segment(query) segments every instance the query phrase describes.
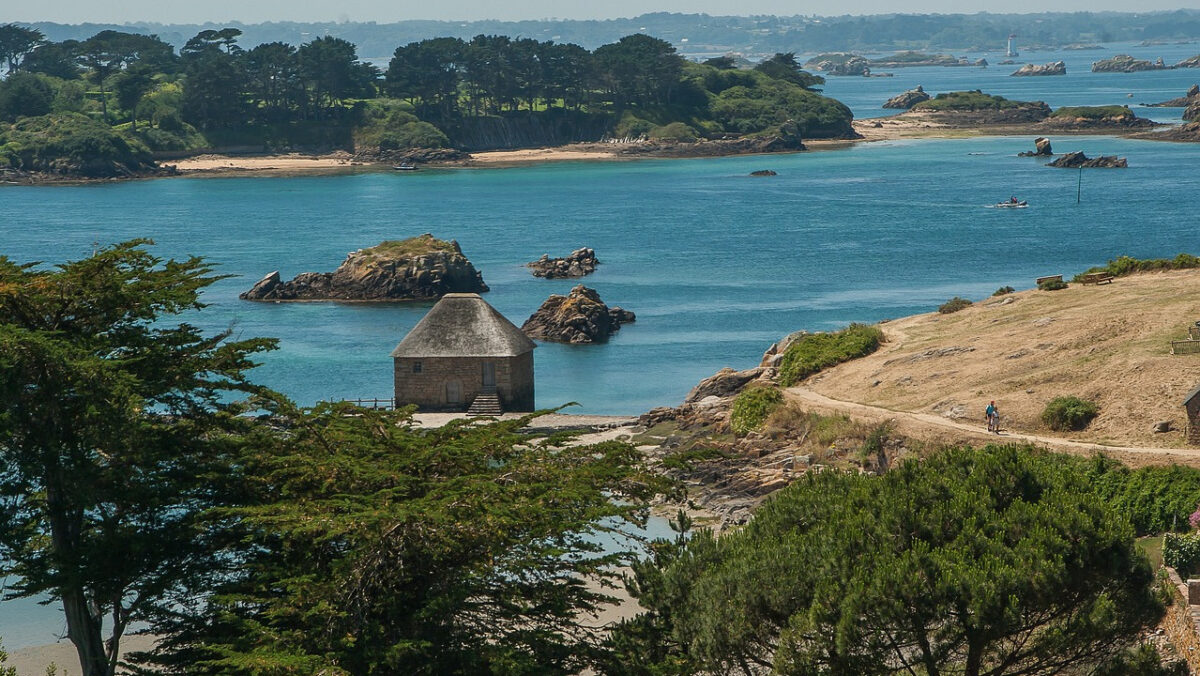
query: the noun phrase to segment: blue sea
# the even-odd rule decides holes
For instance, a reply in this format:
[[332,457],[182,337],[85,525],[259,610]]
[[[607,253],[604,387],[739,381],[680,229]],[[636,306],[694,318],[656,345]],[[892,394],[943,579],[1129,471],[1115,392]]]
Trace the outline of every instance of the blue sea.
[[[264,357],[253,378],[308,405],[323,399],[390,397],[393,382],[389,352],[429,308],[429,304],[265,304],[240,301],[236,296],[273,269],[289,277],[301,272],[333,270],[354,249],[427,232],[457,240],[491,287],[485,298],[519,326],[550,293],[566,293],[575,282],[535,279],[523,265],[545,253],[561,256],[580,246],[594,247],[603,265],[583,282],[638,317],[605,345],[542,345],[535,351],[537,404],[546,407],[578,401],[578,413],[637,414],[653,407],[677,404],[698,380],[725,366],[754,367],[769,344],[795,329],[821,330],[929,311],[954,295],[980,300],[1002,285],[1028,289],[1036,276],[1077,272],[1117,256],[1161,257],[1200,250],[1195,221],[1200,145],[1075,136],[1051,138],[1056,150],[1126,156],[1128,170],[1059,171],[1016,153],[1033,148],[1032,138],[892,141],[796,154],[711,159],[549,164],[507,169],[449,170],[285,178],[179,178],[71,186],[0,186],[0,253],[20,262],[58,262],[87,256],[97,245],[150,236],[160,257],[205,256],[231,277],[215,284],[203,297],[210,307],[187,318],[214,332],[232,326],[237,336],[276,336],[281,349]],[[869,117],[889,95],[921,83],[931,92],[970,88],[1064,105],[1156,101],[1181,95],[1200,73],[1187,70],[1118,75],[1087,73],[1089,62],[1122,51],[1173,62],[1199,51],[1198,45],[1022,55],[1019,62],[1068,59],[1069,76],[1058,78],[1007,78],[1010,67],[897,69],[895,78],[831,78],[826,91]],[[52,641],[62,629],[61,613],[28,600],[0,602],[0,635],[9,649]],[[1000,210],[989,206],[1012,195],[1031,202],[1027,210]],[[1179,109],[1138,109],[1170,120]],[[775,178],[750,178],[757,169],[775,170]]]

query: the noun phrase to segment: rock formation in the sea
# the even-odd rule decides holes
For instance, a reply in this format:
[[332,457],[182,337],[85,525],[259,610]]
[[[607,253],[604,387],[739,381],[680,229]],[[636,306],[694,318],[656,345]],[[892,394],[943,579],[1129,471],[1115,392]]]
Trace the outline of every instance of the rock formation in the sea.
[[277,271],[270,273],[240,297],[245,300],[268,301],[306,301],[310,300],[377,301],[430,300],[455,292],[484,292],[489,290],[480,274],[463,254],[457,242],[438,240],[429,233],[405,240],[384,242],[374,247],[351,252],[340,266],[332,273],[303,273],[284,283]]
[[765,177],[776,176],[778,173],[773,170],[757,170],[751,172],[749,176],[756,177]]
[[1066,67],[1064,62],[1060,60],[1056,62],[1047,63],[1043,65],[1037,65],[1030,63],[1023,66],[1011,74],[1013,76],[1041,76],[1066,75]]
[[1162,70],[1171,68],[1174,66],[1166,66],[1161,57],[1155,62],[1136,59],[1131,56],[1123,54],[1092,63],[1091,72],[1121,72],[1125,73],[1154,70]]
[[522,331],[531,338],[539,340],[575,344],[587,344],[607,341],[611,335],[619,329],[621,324],[635,321],[634,313],[615,307],[606,306],[596,291],[582,285],[576,285],[567,296],[551,295],[542,305],[521,327]]
[[830,54],[822,54],[807,61],[804,65],[806,69],[818,71],[834,76],[860,76],[869,75],[871,62],[865,58],[857,55],[841,53],[832,53]]
[[537,260],[527,264],[535,277],[543,277],[548,279],[561,278],[578,278],[594,272],[599,262],[593,249],[585,247],[571,252],[568,256],[560,258],[549,258],[548,254],[544,254]]
[[918,103],[929,100],[932,97],[924,90],[922,85],[918,85],[915,89],[908,90],[891,98],[881,106],[886,109],[899,109],[908,110]]
[[1038,123],[1050,116],[1052,110],[1045,102],[1011,100],[1000,96],[990,95],[978,90],[971,91],[944,92],[927,101],[916,104],[908,113],[902,114],[907,117],[919,117],[950,127],[974,127],[982,125],[1016,125]]
[[1050,139],[1043,137],[1038,137],[1035,141],[1035,151],[1026,151],[1018,153],[1018,156],[1025,157],[1052,156],[1053,154]]
[[1046,166],[1062,168],[1127,168],[1127,159],[1115,156],[1101,156],[1094,158],[1088,158],[1081,150],[1064,154]]
[[1197,55],[1183,60],[1175,64],[1174,68],[1200,68],[1200,55]]

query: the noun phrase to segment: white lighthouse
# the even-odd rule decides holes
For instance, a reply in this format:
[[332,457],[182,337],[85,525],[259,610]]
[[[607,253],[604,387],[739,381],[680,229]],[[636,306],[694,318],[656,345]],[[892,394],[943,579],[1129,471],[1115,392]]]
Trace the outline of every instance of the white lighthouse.
[[1014,51],[1014,40],[1016,37],[1015,33],[1008,35],[1007,49],[1006,53],[1006,57],[1013,57],[1020,56],[1018,52]]

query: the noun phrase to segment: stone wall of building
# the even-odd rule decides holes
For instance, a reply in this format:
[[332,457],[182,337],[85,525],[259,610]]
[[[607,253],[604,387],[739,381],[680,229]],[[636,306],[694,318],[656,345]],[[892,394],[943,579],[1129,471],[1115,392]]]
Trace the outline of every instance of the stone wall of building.
[[1167,608],[1167,614],[1162,623],[1168,637],[1175,649],[1187,662],[1192,674],[1200,673],[1200,606],[1189,604],[1189,596],[1188,585],[1182,581],[1174,569],[1167,567],[1171,586],[1174,592],[1171,606]]
[[[483,365],[487,362],[495,363],[496,389],[505,410],[533,410],[533,385],[532,352],[516,357],[502,358],[450,357],[428,358],[395,358],[394,363],[395,396],[397,406],[416,404],[422,411],[465,411],[483,388]],[[457,388],[461,401],[452,402],[450,396]],[[414,367],[419,363],[419,372],[414,372]]]

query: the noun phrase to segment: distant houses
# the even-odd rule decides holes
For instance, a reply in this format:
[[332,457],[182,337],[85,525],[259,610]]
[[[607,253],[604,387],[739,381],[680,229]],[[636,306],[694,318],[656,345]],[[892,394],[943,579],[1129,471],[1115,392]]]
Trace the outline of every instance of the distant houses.
[[444,411],[496,415],[504,411],[534,411],[534,381],[533,352],[536,344],[476,293],[451,293],[445,295],[391,352],[394,362],[395,400],[398,407],[414,404],[422,411]]

